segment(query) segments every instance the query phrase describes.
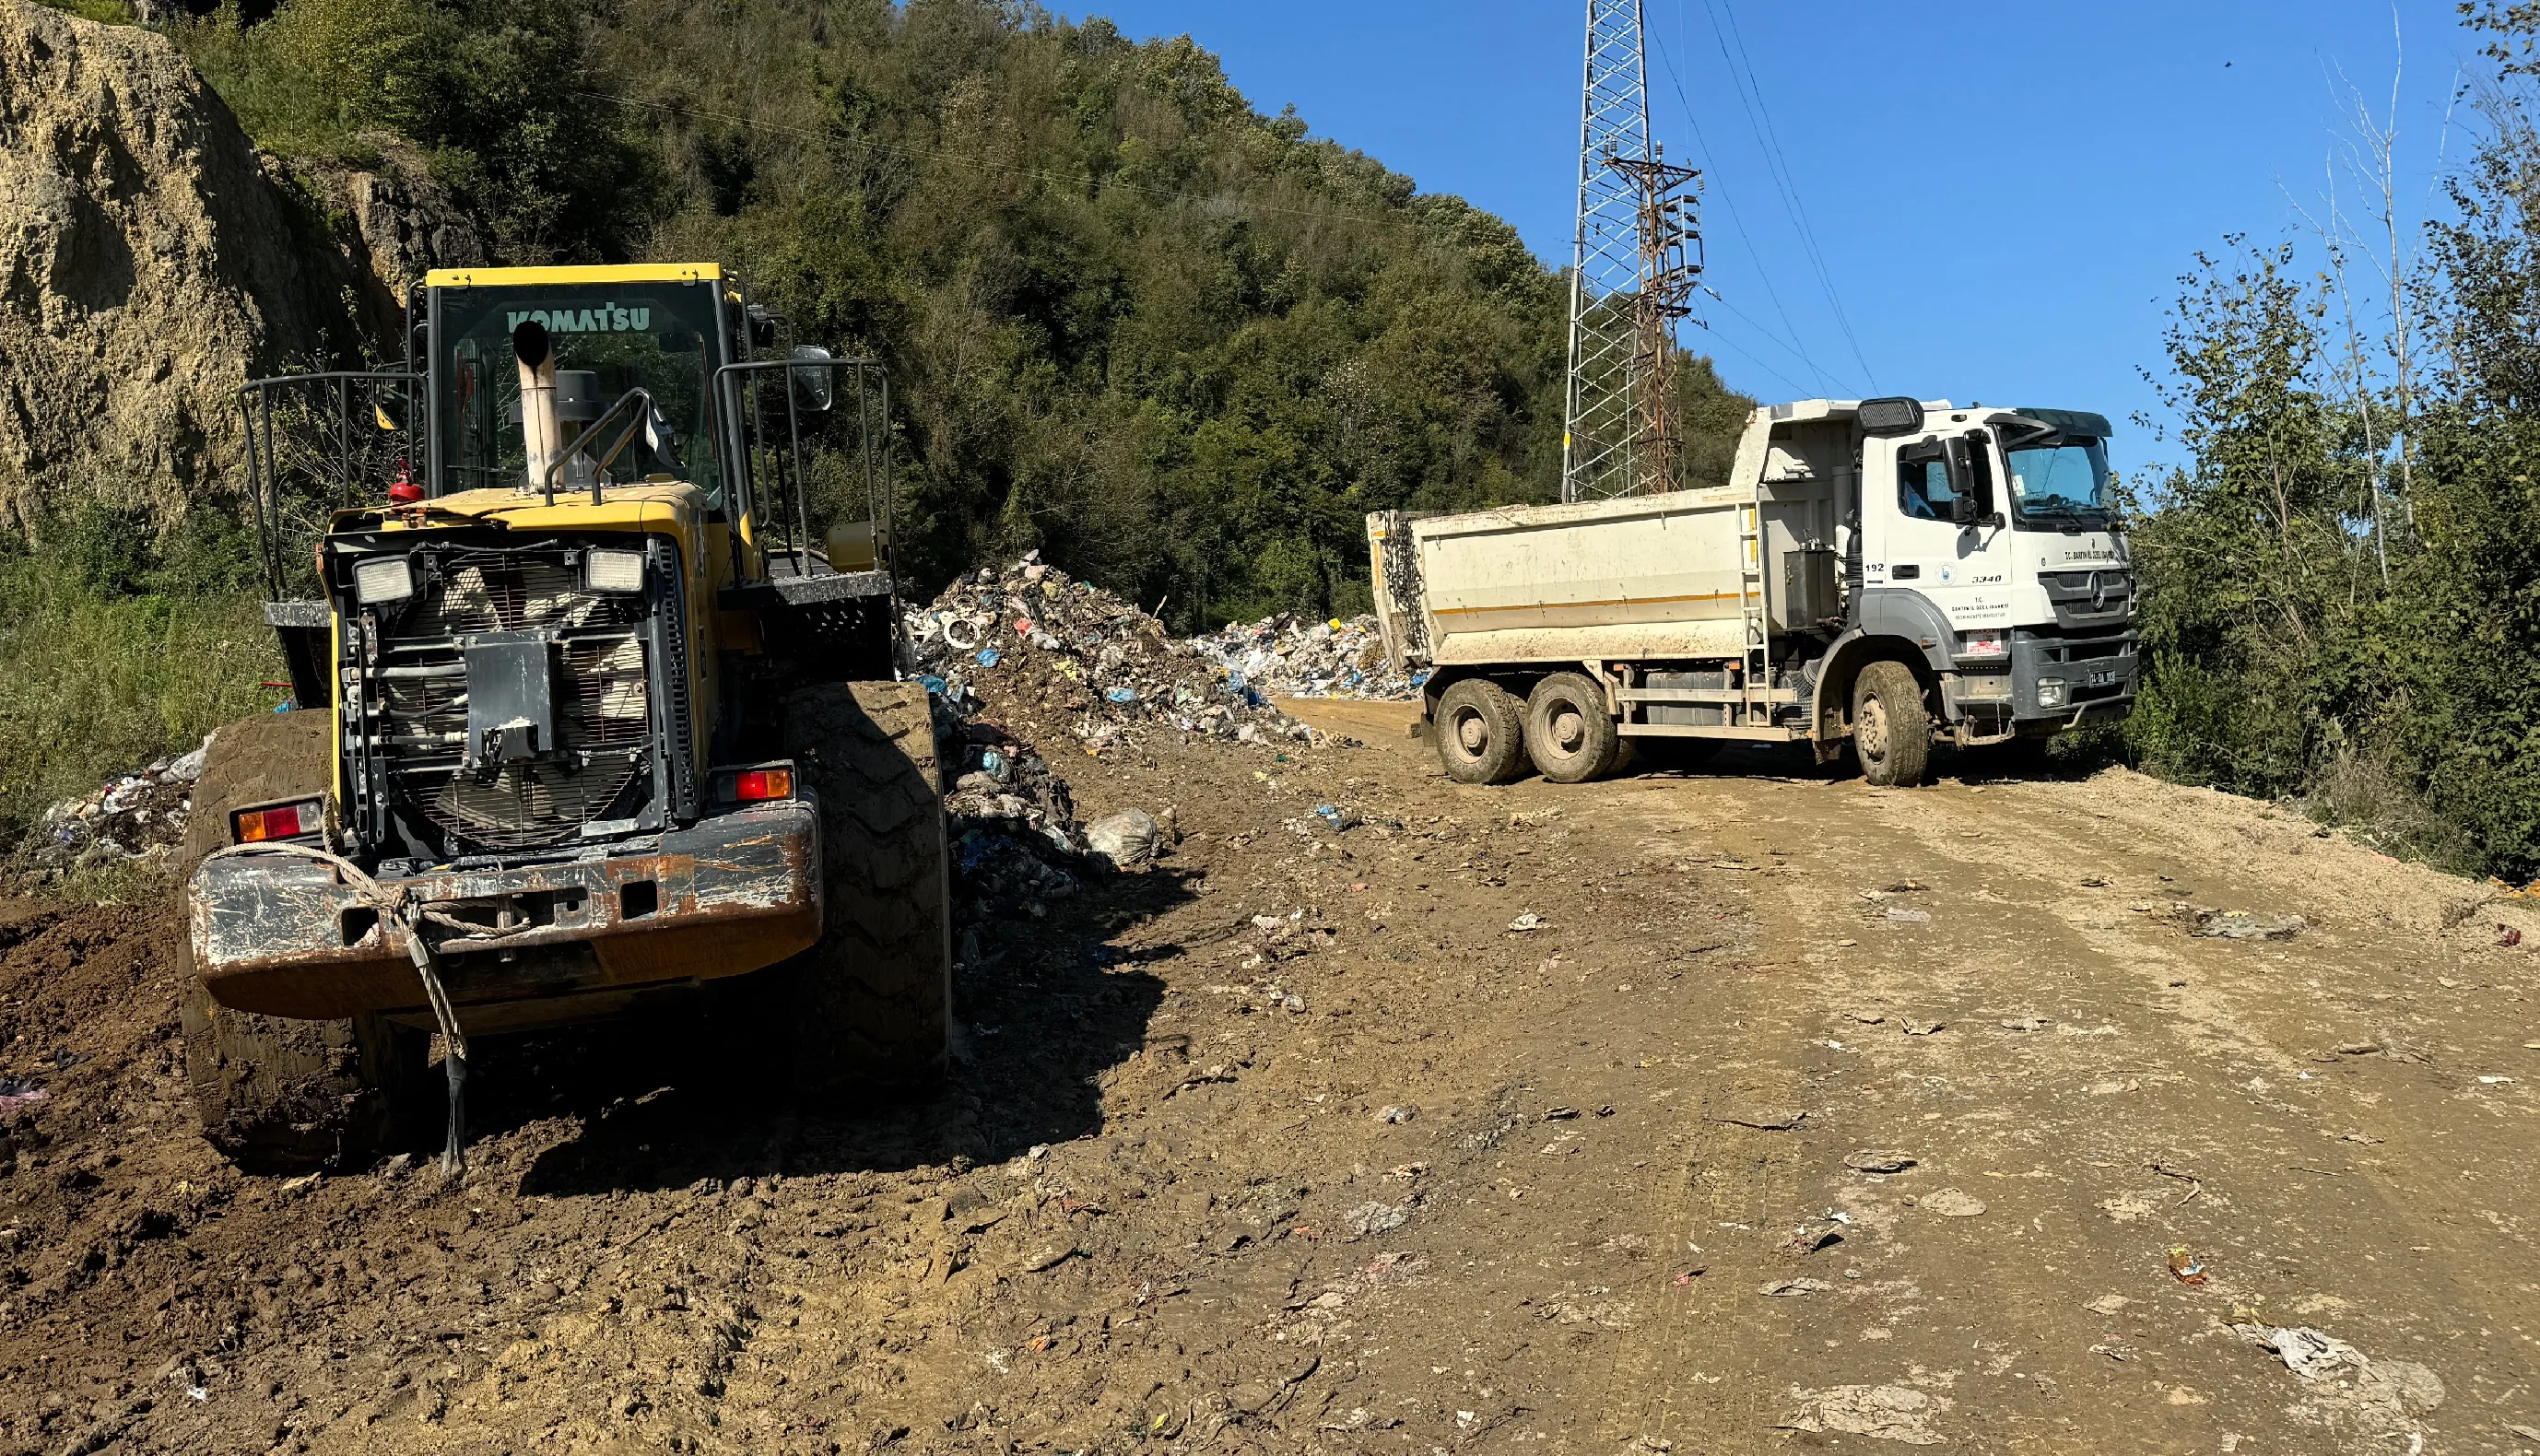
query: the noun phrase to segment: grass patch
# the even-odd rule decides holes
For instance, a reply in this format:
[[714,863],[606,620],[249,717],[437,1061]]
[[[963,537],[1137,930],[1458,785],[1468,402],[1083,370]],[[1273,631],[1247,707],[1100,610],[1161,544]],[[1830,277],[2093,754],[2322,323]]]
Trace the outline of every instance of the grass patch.
[[14,549],[0,556],[0,835],[14,844],[51,802],[92,792],[107,778],[195,745],[213,728],[275,705],[286,693],[257,684],[286,676],[277,642],[262,620],[259,593],[245,580],[236,525],[204,520],[152,547],[132,518],[101,508],[67,521],[47,523],[41,550]]

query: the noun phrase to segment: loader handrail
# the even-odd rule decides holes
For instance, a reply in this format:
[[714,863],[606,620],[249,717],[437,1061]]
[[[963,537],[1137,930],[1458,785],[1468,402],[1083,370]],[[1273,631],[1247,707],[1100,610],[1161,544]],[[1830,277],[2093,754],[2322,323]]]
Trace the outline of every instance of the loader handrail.
[[645,412],[632,417],[624,430],[603,455],[593,462],[592,505],[602,505],[604,472],[644,427],[656,409],[651,392],[639,386],[626,391],[558,452],[557,456],[548,462],[542,476],[543,504],[554,505],[556,479],[563,466],[582,452],[586,445],[631,401],[641,399]]
[[355,457],[352,420],[355,386],[399,386],[408,396],[393,426],[401,460],[414,460],[413,394],[425,377],[407,369],[371,371],[326,371],[271,377],[247,381],[237,390],[247,436],[247,495],[258,535],[260,560],[269,601],[285,599],[289,557],[283,540],[279,484],[281,469],[273,421],[273,394],[278,390],[331,384],[335,403],[336,507],[349,506]]
[[[879,362],[857,358],[836,358],[808,362],[791,356],[727,364],[717,369],[714,378],[717,402],[734,427],[726,436],[733,452],[726,471],[738,496],[736,521],[751,509],[749,460],[754,415],[742,409],[744,387],[755,397],[756,375],[775,370],[788,370],[784,394],[789,436],[787,452],[777,456],[778,478],[773,493],[780,520],[785,509],[785,458],[791,454],[793,490],[792,519],[785,522],[798,577],[809,577],[809,524],[803,462],[801,412],[792,371],[850,371],[857,404],[858,453],[866,494],[867,520],[877,527],[877,566],[896,580],[889,461],[889,383],[887,370]],[[876,445],[876,413],[866,381],[868,373],[879,380],[880,446]],[[741,531],[733,532],[737,579],[749,579],[742,567]]]

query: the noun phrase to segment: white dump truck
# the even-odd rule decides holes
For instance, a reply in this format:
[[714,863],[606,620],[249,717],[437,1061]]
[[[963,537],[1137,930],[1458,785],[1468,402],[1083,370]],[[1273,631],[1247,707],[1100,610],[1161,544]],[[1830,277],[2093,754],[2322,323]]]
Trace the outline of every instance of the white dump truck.
[[1396,663],[1427,666],[1425,718],[1447,774],[1463,783],[1506,783],[1532,767],[1553,782],[1582,782],[1615,770],[1628,754],[1694,759],[1729,741],[1811,744],[1821,762],[1852,748],[1870,783],[1910,787],[1925,780],[1935,740],[1970,746],[2035,739],[2129,711],[2137,684],[2136,582],[2110,495],[2104,416],[2073,410],[1988,408],[1893,397],[1854,401],[1816,399],[1756,409],[1748,419],[1728,485],[1665,494],[1450,515],[1377,514],[1368,520],[1379,623]]

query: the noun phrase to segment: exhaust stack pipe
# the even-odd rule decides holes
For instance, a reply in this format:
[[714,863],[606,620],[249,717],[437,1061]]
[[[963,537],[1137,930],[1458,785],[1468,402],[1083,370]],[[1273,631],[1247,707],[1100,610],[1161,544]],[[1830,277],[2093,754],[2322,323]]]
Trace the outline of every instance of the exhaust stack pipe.
[[525,494],[543,493],[548,469],[561,452],[563,445],[555,398],[555,363],[546,326],[534,319],[524,320],[513,332],[514,349],[518,360],[527,474],[521,489]]

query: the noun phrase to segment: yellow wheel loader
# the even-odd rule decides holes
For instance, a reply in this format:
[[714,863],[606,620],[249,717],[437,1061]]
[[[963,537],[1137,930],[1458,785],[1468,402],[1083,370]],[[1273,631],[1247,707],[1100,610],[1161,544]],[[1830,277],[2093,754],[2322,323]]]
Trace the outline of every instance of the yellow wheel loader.
[[455,1162],[468,1039],[605,1018],[755,972],[795,1083],[808,1094],[924,1085],[943,1072],[949,1018],[949,875],[928,694],[896,678],[886,381],[877,366],[785,341],[789,328],[716,264],[436,270],[409,295],[403,369],[261,380],[245,389],[252,502],[296,707],[214,734],[195,794],[182,897],[182,1019],[188,1075],[208,1139],[243,1164],[267,1169],[355,1162],[420,1131],[445,1098]]

